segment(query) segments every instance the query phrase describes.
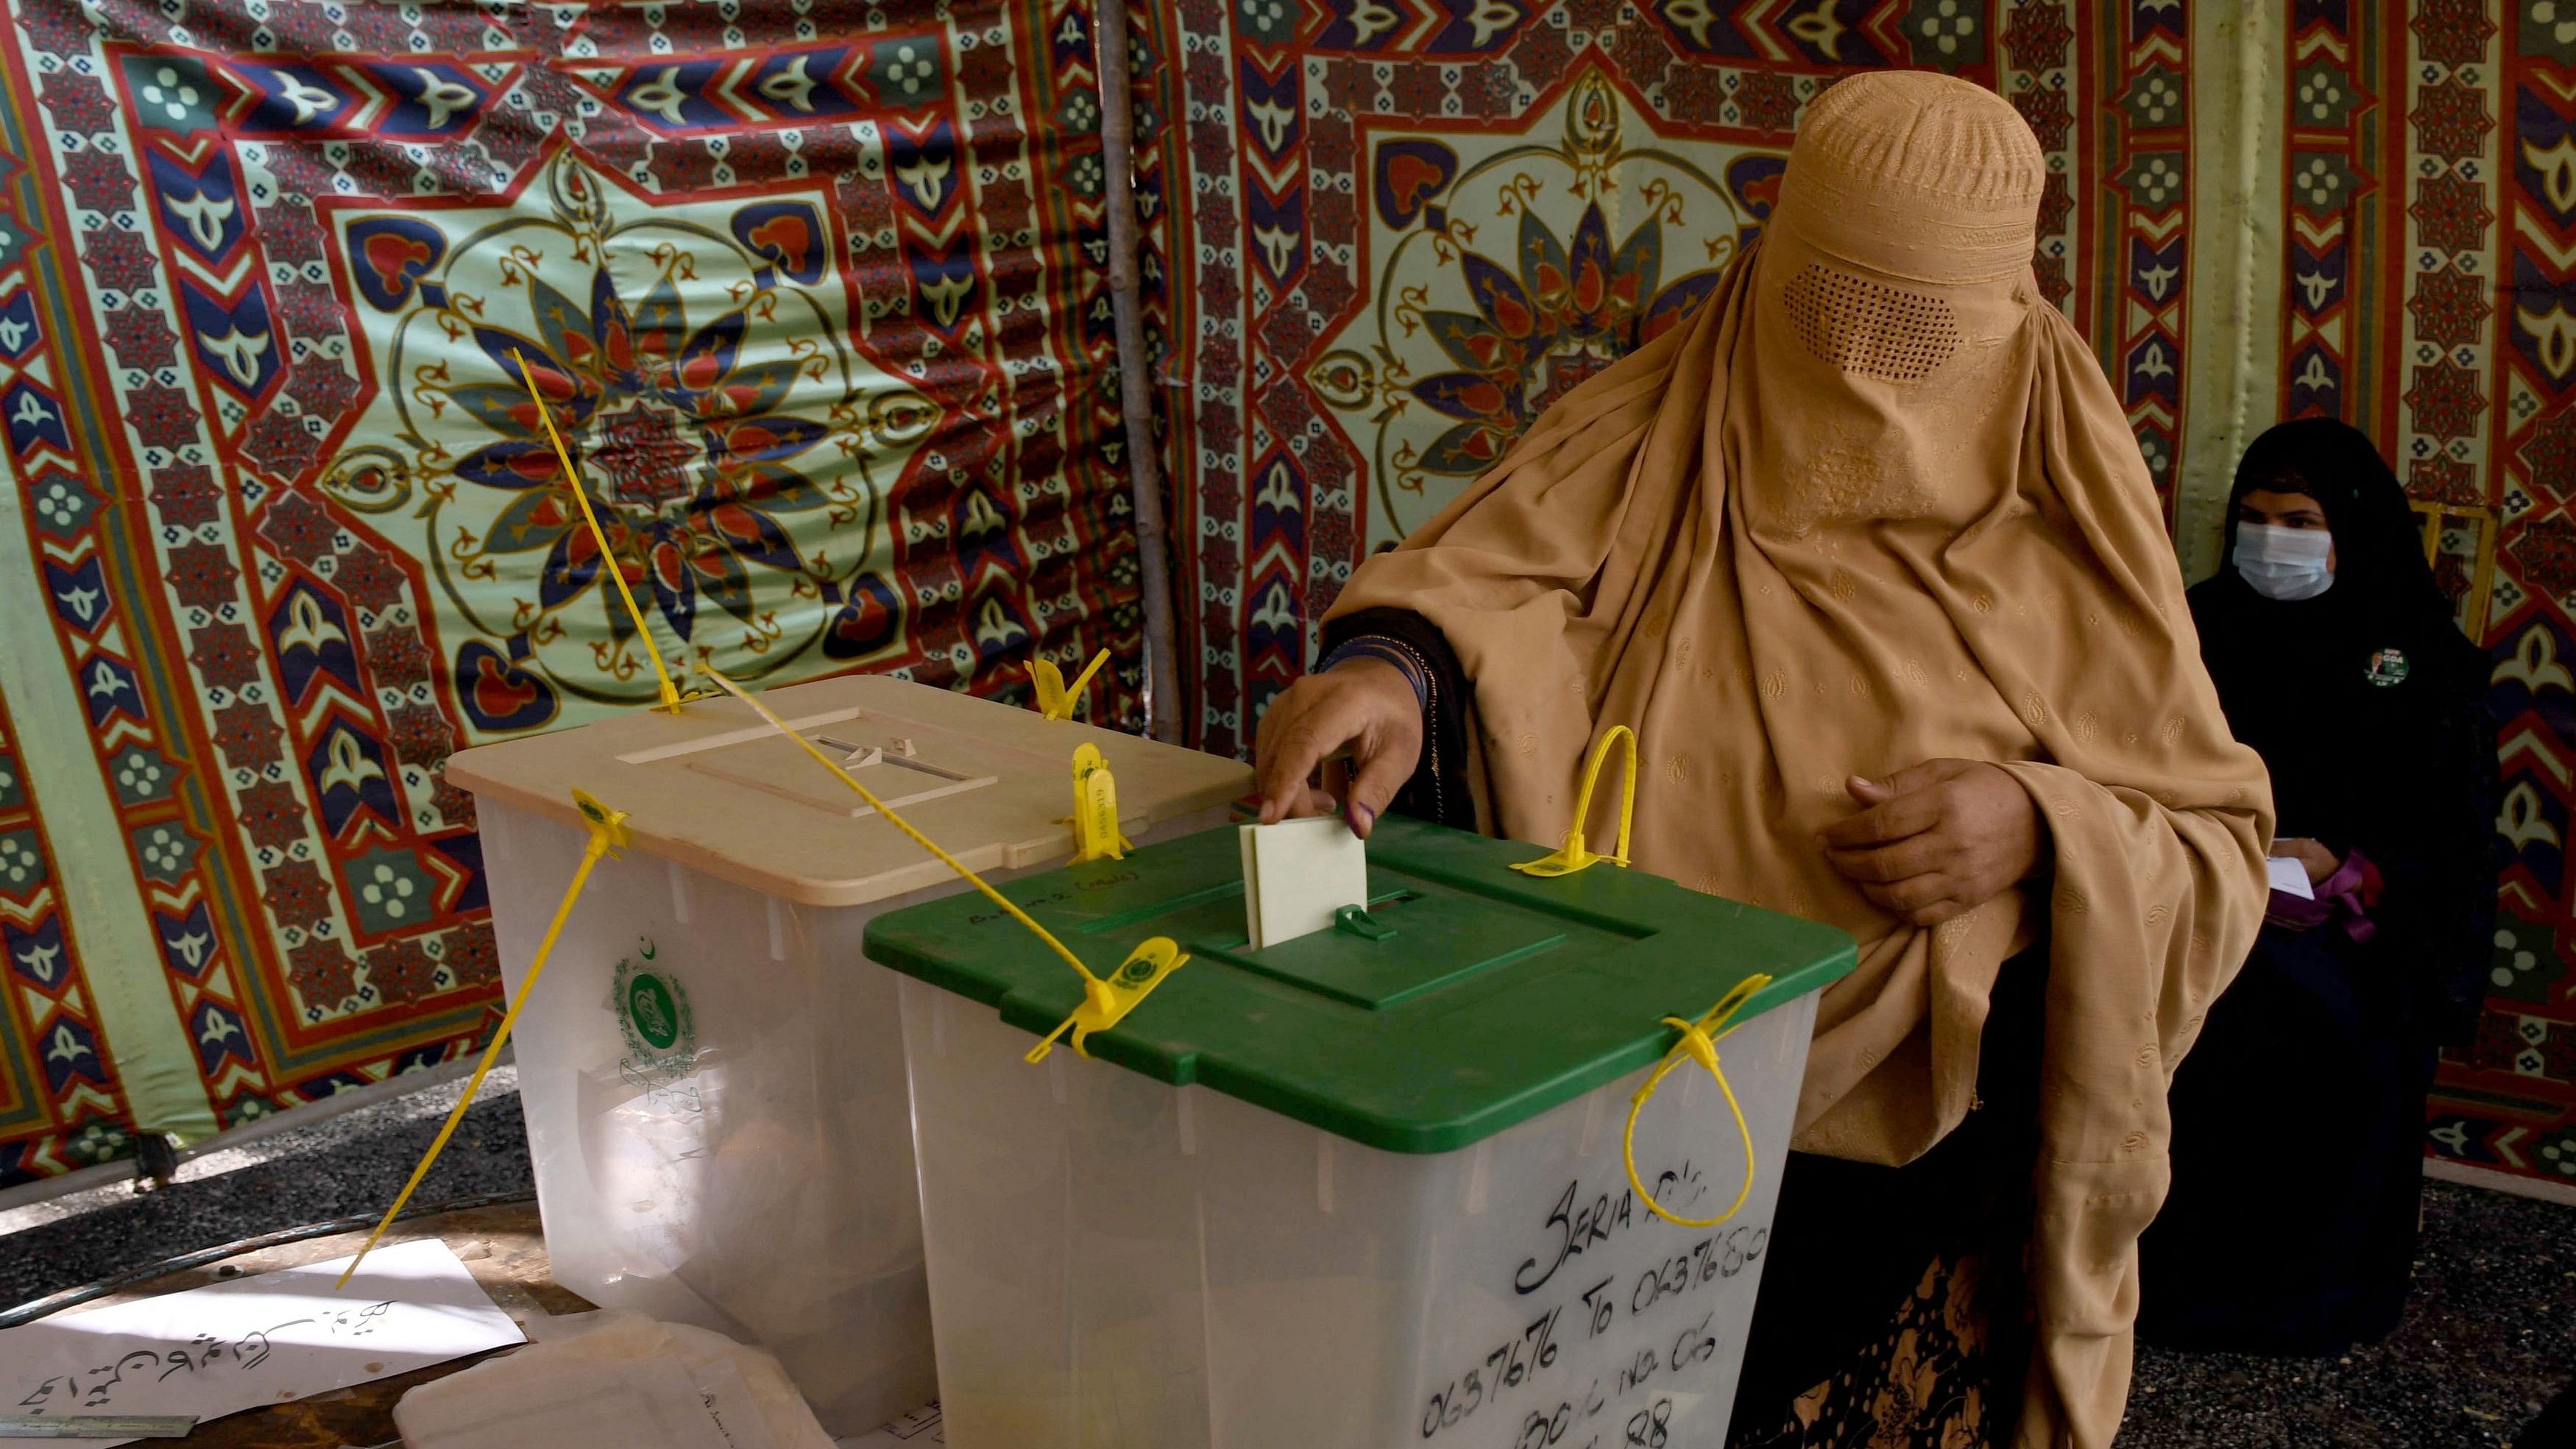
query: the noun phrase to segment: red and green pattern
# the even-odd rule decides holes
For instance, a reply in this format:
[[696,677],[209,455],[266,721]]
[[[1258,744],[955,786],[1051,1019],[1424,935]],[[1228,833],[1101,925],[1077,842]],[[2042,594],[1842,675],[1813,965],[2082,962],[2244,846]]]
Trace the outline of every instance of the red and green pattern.
[[[2492,5],[2451,0],[2355,0],[2348,6],[2299,6],[2286,42],[2289,157],[2284,179],[2288,284],[2280,313],[2283,415],[2340,415],[2382,439],[2416,499],[2492,512],[2497,546],[2482,641],[2492,650],[2503,778],[2501,907],[2486,1006],[2474,1046],[2443,1062],[2430,1129],[2436,1157],[2576,1187],[2576,897],[2567,842],[2576,790],[2576,395],[2576,6]],[[2477,575],[2479,531],[2473,519],[2450,519],[2436,571],[2464,596]]]
[[[1110,308],[1089,0],[801,1],[504,7],[10,0],[0,48],[0,422],[13,506],[0,511],[52,617],[29,634],[45,687],[87,724],[88,756],[43,799],[80,795],[137,882],[129,936],[158,958],[114,961],[166,996],[195,1063],[184,1092],[125,1100],[78,983],[111,963],[81,957],[58,908],[0,885],[15,990],[0,1043],[0,1184],[75,1166],[103,1129],[223,1126],[461,1052],[486,1028],[498,975],[472,807],[439,773],[462,745],[573,724],[652,698],[650,651],[772,683],[862,668],[985,693],[1024,693],[1030,661],[1117,653],[1091,701],[1103,719],[1141,720],[1137,572]],[[532,379],[563,429],[611,539],[605,558],[578,519],[525,388]],[[23,783],[0,809],[0,850],[46,840]],[[646,641],[617,606],[606,570],[622,571],[650,617]]]
[[1191,739],[1217,751],[1247,751],[1259,713],[1307,664],[1323,613],[1357,561],[1431,517],[1549,401],[1694,307],[1767,214],[1799,115],[1822,87],[1860,67],[1938,67],[1998,89],[2029,119],[2051,161],[2035,265],[2046,293],[2094,336],[2168,497],[2181,444],[2190,162],[2187,17],[2181,6],[2053,0],[1921,0],[1788,6],[1721,0],[1185,0],[1155,10],[1139,105],[1162,138],[1139,162],[1160,206],[1148,209],[1148,307],[1176,487],[1176,587]]

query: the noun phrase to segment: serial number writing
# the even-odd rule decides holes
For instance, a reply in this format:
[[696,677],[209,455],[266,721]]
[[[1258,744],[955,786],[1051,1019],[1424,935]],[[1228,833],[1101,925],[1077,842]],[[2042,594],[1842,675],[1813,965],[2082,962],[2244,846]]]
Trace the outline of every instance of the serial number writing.
[[[1531,1413],[1512,1449],[1548,1449],[1559,1444],[1574,1424],[1599,1412],[1601,1406],[1597,1401],[1587,1410],[1578,1412],[1572,1404],[1562,1404],[1552,1417]],[[1615,1443],[1647,1449],[1665,1449],[1671,1442],[1672,1399],[1659,1398],[1630,1416],[1624,1424],[1624,1437]],[[1603,1442],[1598,1433],[1584,1443],[1581,1449],[1600,1449]]]
[[1677,1296],[1711,1282],[1736,1276],[1758,1259],[1767,1243],[1768,1229],[1738,1226],[1721,1238],[1712,1236],[1640,1275],[1631,1296],[1631,1314],[1643,1314],[1664,1298]]
[[1577,1207],[1580,1181],[1570,1181],[1543,1225],[1555,1239],[1544,1270],[1540,1270],[1540,1255],[1524,1261],[1514,1278],[1514,1287],[1523,1296],[1542,1290],[1567,1261],[1600,1244],[1608,1242],[1613,1232],[1635,1225],[1634,1191],[1623,1191],[1614,1199],[1607,1193],[1598,1194],[1592,1203]]
[[[1597,1280],[1575,1297],[1570,1332],[1586,1354],[1601,1354],[1609,1345],[1592,1346],[1618,1327],[1619,1297],[1628,1297],[1630,1317],[1641,1323],[1663,1303],[1739,1275],[1759,1261],[1768,1243],[1768,1227],[1742,1224],[1708,1236],[1629,1279],[1616,1274]],[[1661,1379],[1675,1377],[1715,1361],[1720,1353],[1716,1304],[1711,1301],[1696,1320],[1677,1320],[1683,1325],[1670,1340],[1661,1337],[1619,1354],[1573,1398],[1526,1412],[1512,1449],[1555,1449],[1584,1424],[1610,1413],[1603,1425],[1616,1424],[1622,1400]],[[1438,1413],[1425,1415],[1424,1438],[1460,1420],[1497,1395],[1497,1380],[1479,1369],[1432,1398]],[[1651,1435],[1662,1430],[1670,1416],[1669,1400],[1659,1400],[1666,1406],[1659,1418],[1651,1407],[1630,1422],[1635,1432]],[[1597,1435],[1566,1449],[1599,1449],[1606,1442]],[[1508,1353],[1489,1358],[1485,1368],[1514,1361]],[[1562,1306],[1539,1321],[1552,1329]],[[1536,1364],[1542,1368],[1554,1362],[1552,1352]]]
[[1535,1321],[1518,1337],[1494,1349],[1478,1367],[1429,1396],[1422,1425],[1422,1437],[1426,1440],[1471,1416],[1488,1401],[1524,1383],[1534,1372],[1554,1366],[1559,1350],[1552,1337],[1562,1309],[1554,1309]]

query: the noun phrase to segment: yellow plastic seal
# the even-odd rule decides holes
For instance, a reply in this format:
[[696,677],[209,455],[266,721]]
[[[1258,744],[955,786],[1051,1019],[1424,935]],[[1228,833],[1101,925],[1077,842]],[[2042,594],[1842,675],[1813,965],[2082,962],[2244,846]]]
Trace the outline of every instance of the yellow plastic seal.
[[[1641,1087],[1633,1095],[1623,1137],[1623,1151],[1628,1179],[1639,1200],[1655,1215],[1673,1224],[1694,1229],[1713,1227],[1732,1217],[1748,1198],[1755,1174],[1754,1150],[1747,1119],[1723,1071],[1715,1045],[1735,1028],[1727,1023],[1752,997],[1772,983],[1772,976],[1756,973],[1739,982],[1711,1010],[1695,1021],[1666,1017],[1664,1023],[1682,1034]],[[1636,1167],[1634,1139],[1639,1115],[1667,1076],[1685,1061],[1698,1063],[1715,1079],[1734,1118],[1745,1153],[1744,1179],[1733,1201],[1723,1212],[1705,1219],[1685,1219],[1666,1209],[1644,1185]]]
[[[1540,878],[1553,878],[1577,873],[1603,860],[1624,867],[1628,864],[1631,827],[1636,790],[1636,740],[1627,726],[1617,724],[1599,739],[1585,767],[1566,840],[1558,851],[1536,860],[1514,864],[1511,869]],[[1607,855],[1595,854],[1587,849],[1584,828],[1597,778],[1613,743],[1624,744],[1625,776],[1623,784],[1615,853]]]
[[1075,863],[1124,858],[1125,852],[1133,846],[1120,832],[1115,783],[1104,757],[1095,746],[1085,742],[1073,755]]
[[1106,649],[1099,651],[1070,686],[1066,685],[1057,666],[1050,661],[1038,659],[1032,662],[1032,675],[1038,697],[1038,706],[1044,718],[1051,720],[1070,720],[1075,706],[1091,679],[1111,657]]
[[625,814],[608,807],[578,788],[570,794],[590,831],[581,862],[532,958],[525,977],[478,1064],[445,1121],[412,1174],[334,1288],[344,1287],[402,1210],[446,1146],[506,1042],[598,860],[619,855],[630,843]]
[[[1085,982],[1086,1003],[1035,1048],[1026,1059],[1033,1063],[1044,1060],[1055,1039],[1071,1027],[1078,1054],[1087,1035],[1114,1026],[1187,958],[1169,938],[1156,938],[1139,945],[1108,983],[1101,980],[1066,945],[970,869],[887,806],[839,764],[791,728],[755,696],[702,661],[697,667],[724,691],[745,703],[776,731],[790,739],[910,839],[948,867],[1042,941],[1079,974]],[[1111,832],[1115,833],[1114,796],[1110,808]]]
[[1086,1042],[1088,1035],[1114,1027],[1158,986],[1190,959],[1171,938],[1155,937],[1140,944],[1108,981],[1086,976],[1085,1002],[1026,1054],[1025,1060],[1032,1065],[1042,1063],[1050,1054],[1057,1039],[1070,1030],[1070,1043],[1078,1055],[1088,1056]]

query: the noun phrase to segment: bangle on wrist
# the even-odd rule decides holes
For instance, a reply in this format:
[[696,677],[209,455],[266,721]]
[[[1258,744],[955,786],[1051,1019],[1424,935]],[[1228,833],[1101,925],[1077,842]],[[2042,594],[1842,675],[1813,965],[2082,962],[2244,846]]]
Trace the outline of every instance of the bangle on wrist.
[[1345,664],[1364,659],[1374,660],[1391,666],[1402,676],[1414,695],[1418,709],[1427,710],[1428,694],[1425,669],[1417,658],[1398,641],[1380,636],[1359,636],[1345,641],[1327,653],[1317,664],[1315,673],[1326,673]]

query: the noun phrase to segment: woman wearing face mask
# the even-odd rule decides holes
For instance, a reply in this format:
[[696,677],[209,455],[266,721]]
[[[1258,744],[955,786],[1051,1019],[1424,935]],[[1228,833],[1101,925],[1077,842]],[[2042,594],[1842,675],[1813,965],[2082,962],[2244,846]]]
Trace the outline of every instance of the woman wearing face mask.
[[2462,635],[2425,562],[2420,522],[2370,440],[2340,422],[2313,418],[2274,427],[2252,445],[2236,473],[2226,566],[2188,595],[2204,654],[2232,730],[2269,764],[2279,819],[2273,855],[2301,866],[2309,896],[2276,889],[2265,927],[2243,971],[2218,1002],[2170,1091],[2175,1136],[2173,1192],[2143,1243],[2141,1335],[2177,1347],[2295,1354],[2328,1352],[2385,1335],[2401,1316],[2418,1219],[2424,1110],[2437,1044],[2464,1037],[2474,1021],[2496,904],[2494,728],[2482,705],[2488,662]]

